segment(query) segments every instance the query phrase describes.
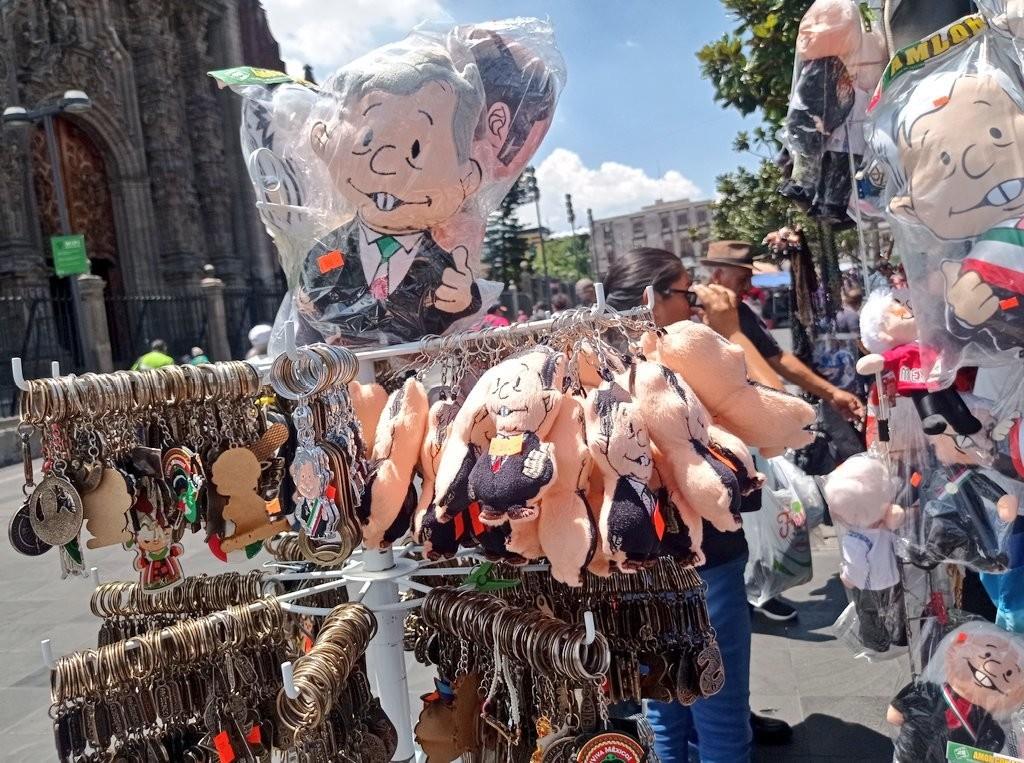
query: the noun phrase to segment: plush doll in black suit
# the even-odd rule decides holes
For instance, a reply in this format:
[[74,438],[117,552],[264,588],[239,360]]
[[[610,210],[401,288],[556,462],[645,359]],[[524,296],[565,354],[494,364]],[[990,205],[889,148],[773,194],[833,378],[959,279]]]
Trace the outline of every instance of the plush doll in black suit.
[[1004,726],[1024,702],[1024,676],[1022,670],[1024,651],[1020,638],[985,622],[971,622],[960,627],[945,637],[919,681],[902,689],[889,707],[886,720],[901,728],[895,743],[895,763],[944,763],[947,742],[964,744],[990,752],[1002,752],[1007,742]]
[[624,388],[611,382],[588,393],[586,409],[588,440],[596,463],[604,478],[604,498],[599,516],[599,524],[604,554],[623,571],[632,572],[654,562],[660,552],[660,539],[664,526],[655,496],[648,487],[653,468],[650,439],[638,408]]

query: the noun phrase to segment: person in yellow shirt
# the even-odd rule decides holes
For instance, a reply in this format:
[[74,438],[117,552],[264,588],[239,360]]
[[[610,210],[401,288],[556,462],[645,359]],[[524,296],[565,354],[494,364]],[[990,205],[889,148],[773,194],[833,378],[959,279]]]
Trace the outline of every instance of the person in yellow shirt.
[[173,359],[168,353],[167,343],[161,339],[154,339],[150,345],[150,351],[142,355],[132,366],[130,370],[154,370],[166,366],[175,364]]

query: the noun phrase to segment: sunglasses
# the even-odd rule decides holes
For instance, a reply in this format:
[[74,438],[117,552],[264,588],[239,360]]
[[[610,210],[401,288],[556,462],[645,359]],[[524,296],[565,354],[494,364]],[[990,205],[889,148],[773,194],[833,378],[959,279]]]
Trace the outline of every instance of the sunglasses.
[[687,302],[690,307],[698,307],[698,297],[696,293],[688,289],[668,288],[661,292],[666,295],[676,294],[683,295],[686,299]]

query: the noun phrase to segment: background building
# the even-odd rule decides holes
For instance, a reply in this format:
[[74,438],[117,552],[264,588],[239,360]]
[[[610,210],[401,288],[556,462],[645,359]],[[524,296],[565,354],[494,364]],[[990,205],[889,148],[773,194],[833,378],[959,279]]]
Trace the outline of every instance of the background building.
[[[31,109],[58,99],[65,90],[85,90],[93,104],[86,112],[62,114],[55,121],[72,231],[84,234],[92,272],[104,279],[114,361],[119,364],[139,353],[155,333],[171,341],[176,353],[203,342],[206,322],[201,300],[184,294],[204,277],[203,266],[211,262],[229,297],[284,290],[275,251],[260,222],[239,146],[240,99],[228,90],[219,90],[206,71],[245,63],[283,70],[279,52],[259,0],[0,0],[0,110],[13,104]],[[60,227],[42,127],[5,130],[0,139],[0,313],[7,329],[0,339],[0,358],[15,355],[62,360],[65,368],[75,368],[73,333],[79,329],[66,307],[69,291],[67,280],[54,278],[48,240]]]
[[645,246],[660,248],[673,252],[683,260],[687,267],[693,267],[704,251],[709,238],[712,202],[683,200],[665,202],[660,200],[635,212],[618,216],[593,220],[591,242],[596,259],[599,273],[605,273],[615,258],[633,248]]

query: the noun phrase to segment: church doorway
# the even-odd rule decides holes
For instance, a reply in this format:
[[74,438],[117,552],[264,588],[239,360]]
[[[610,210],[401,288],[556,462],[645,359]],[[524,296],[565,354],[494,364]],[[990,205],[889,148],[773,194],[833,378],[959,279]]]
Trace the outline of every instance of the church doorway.
[[[105,279],[107,296],[123,294],[123,279],[120,267],[112,199],[103,152],[87,132],[69,119],[60,116],[53,118],[71,231],[84,234],[92,274]],[[57,203],[44,129],[41,124],[33,130],[32,145],[34,184],[45,256],[50,263],[49,241],[51,236],[61,234]],[[51,276],[50,291],[53,298],[55,329],[60,336],[61,344],[69,348],[77,348],[74,333],[77,328],[72,309],[68,279]],[[112,347],[119,347],[124,328],[118,325],[117,316],[110,315],[108,299],[108,322]]]

